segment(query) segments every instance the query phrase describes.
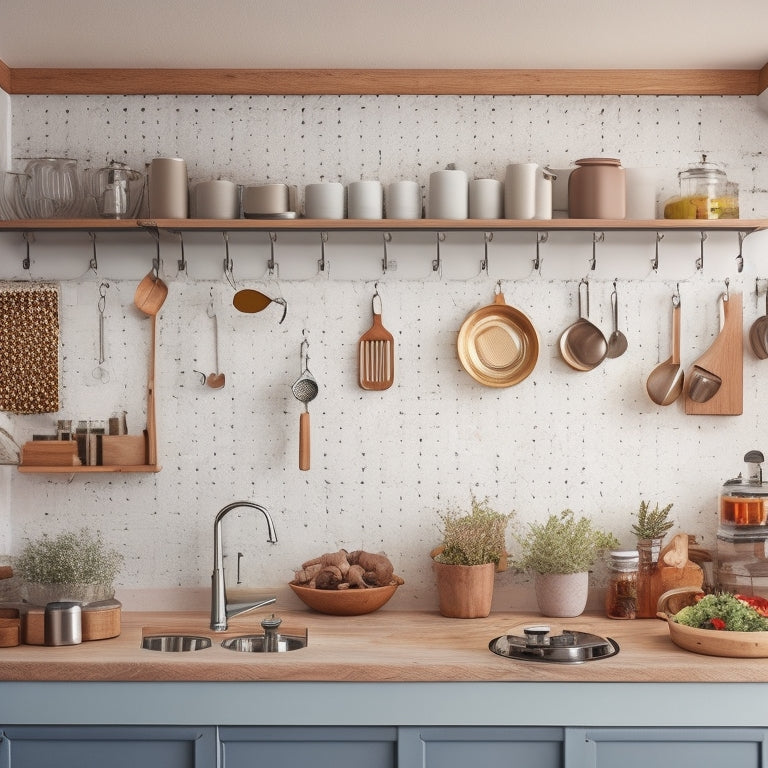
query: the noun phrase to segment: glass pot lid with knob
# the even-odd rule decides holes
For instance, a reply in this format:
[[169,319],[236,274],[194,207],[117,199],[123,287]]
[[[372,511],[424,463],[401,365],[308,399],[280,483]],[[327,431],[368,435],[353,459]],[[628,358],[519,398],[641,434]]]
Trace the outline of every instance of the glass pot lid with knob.
[[764,458],[762,452],[755,450],[751,450],[743,457],[747,467],[746,476],[741,472],[736,478],[726,481],[722,487],[719,500],[720,520],[720,525],[728,527],[759,526],[765,526],[768,507],[768,482],[763,482],[762,465]]

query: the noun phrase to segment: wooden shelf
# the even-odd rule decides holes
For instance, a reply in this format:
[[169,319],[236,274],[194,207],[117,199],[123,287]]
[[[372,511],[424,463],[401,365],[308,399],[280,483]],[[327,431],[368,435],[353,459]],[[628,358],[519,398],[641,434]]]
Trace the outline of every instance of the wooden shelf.
[[497,219],[493,220],[475,219],[453,220],[431,219],[406,220],[394,219],[365,220],[357,219],[342,219],[338,220],[297,218],[293,219],[234,219],[228,220],[206,219],[33,219],[0,221],[0,231],[79,231],[90,232],[151,231],[156,230],[193,232],[198,231],[234,232],[239,231],[282,232],[289,231],[379,231],[383,232],[402,231],[540,231],[734,231],[750,233],[768,228],[768,219],[668,219],[640,220],[568,219],[528,220]]
[[113,473],[156,473],[161,471],[161,466],[157,465],[118,465],[80,466],[46,466],[18,465],[18,469],[19,473],[36,474],[48,473],[57,474]]

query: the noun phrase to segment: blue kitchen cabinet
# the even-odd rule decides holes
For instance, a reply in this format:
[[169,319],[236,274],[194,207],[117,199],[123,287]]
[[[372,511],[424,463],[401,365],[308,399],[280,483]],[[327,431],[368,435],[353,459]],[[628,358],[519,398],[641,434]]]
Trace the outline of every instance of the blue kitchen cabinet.
[[407,728],[400,728],[398,768],[489,768],[564,768],[564,729],[545,727],[449,727]]
[[754,728],[640,728],[636,729],[616,728],[597,728],[579,729],[569,728],[566,752],[566,763],[569,768],[645,768],[664,765],[693,766],[697,768],[762,768],[768,764],[768,732]]
[[58,726],[12,726],[0,730],[0,768],[211,768],[216,765],[216,734],[214,728],[205,728],[149,726]]
[[[391,727],[286,727],[245,727],[220,727],[219,732],[219,742],[220,768],[253,768],[257,766],[310,766],[314,768],[336,768],[340,766],[374,768],[396,768],[398,729]],[[329,706],[341,706],[340,701],[329,702]]]

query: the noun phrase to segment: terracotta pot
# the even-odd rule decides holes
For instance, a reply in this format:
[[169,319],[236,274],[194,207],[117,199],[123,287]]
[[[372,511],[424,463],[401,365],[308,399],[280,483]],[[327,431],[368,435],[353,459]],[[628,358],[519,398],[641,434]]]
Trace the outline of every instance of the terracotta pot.
[[588,572],[569,574],[535,574],[535,590],[540,612],[545,616],[552,617],[574,617],[583,613],[586,606],[588,594]]
[[433,560],[433,568],[435,573],[439,600],[439,610],[442,616],[453,618],[483,618],[488,616],[491,610],[494,583],[495,567],[493,563],[469,566],[444,564]]

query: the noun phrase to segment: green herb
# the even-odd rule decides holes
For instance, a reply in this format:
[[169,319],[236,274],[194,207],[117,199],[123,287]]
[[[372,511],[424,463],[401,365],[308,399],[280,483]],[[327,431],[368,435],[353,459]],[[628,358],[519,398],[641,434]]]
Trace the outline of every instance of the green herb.
[[679,611],[674,618],[677,623],[696,628],[712,629],[719,628],[729,631],[751,632],[756,631],[768,631],[768,618],[764,617],[754,609],[733,595],[725,593],[707,595],[698,602]]
[[646,539],[661,538],[673,527],[674,522],[668,519],[669,513],[673,506],[671,503],[660,509],[658,503],[652,511],[648,502],[641,501],[639,510],[637,514],[637,523],[632,525],[632,532],[640,539]]
[[15,561],[15,569],[25,581],[33,583],[94,584],[111,586],[122,564],[123,556],[115,550],[107,548],[99,534],[94,534],[85,528],[77,532],[66,532],[54,537],[45,536],[33,541],[29,541]]
[[545,523],[530,523],[528,533],[518,539],[524,553],[515,563],[515,567],[520,570],[546,574],[564,574],[586,572],[591,568],[601,552],[619,546],[618,540],[611,534],[595,528],[589,518],[583,517],[576,519],[573,511],[567,509],[559,514],[551,514]]
[[478,500],[472,493],[471,500],[471,514],[466,514],[459,510],[450,511],[440,516],[443,524],[443,550],[433,558],[440,563],[459,565],[475,565],[491,563],[498,564],[506,552],[505,538],[507,526],[514,513],[505,514],[495,511],[490,505],[488,499]]

